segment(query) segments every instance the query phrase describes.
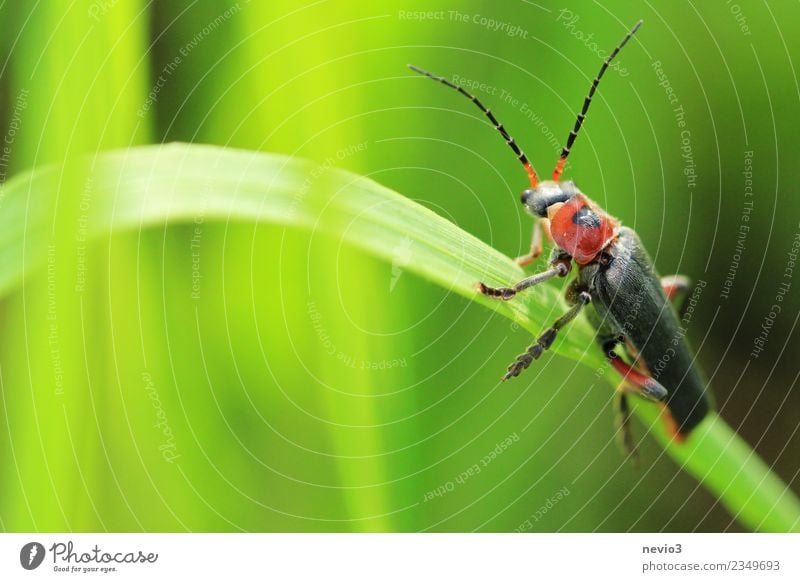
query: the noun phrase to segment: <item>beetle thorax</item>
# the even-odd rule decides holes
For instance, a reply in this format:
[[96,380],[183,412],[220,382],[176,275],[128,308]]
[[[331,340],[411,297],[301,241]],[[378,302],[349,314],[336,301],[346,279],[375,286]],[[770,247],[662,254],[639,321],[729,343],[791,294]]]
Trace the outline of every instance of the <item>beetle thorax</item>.
[[583,265],[590,263],[610,244],[617,235],[618,227],[618,222],[604,212],[581,193],[577,193],[567,201],[550,205],[547,210],[547,217],[550,221],[550,228],[553,239],[558,246],[573,257],[578,264]]

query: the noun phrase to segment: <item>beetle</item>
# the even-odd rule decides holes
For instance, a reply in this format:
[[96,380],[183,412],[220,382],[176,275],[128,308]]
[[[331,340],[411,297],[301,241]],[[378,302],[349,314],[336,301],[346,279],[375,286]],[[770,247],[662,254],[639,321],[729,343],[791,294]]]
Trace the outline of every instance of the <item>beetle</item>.
[[[601,209],[570,180],[561,180],[567,158],[583,124],[599,83],[610,64],[641,26],[641,19],[606,58],[593,82],[554,169],[551,180],[540,180],[532,164],[505,128],[476,96],[445,78],[411,65],[410,69],[454,89],[473,102],[484,114],[510,147],[527,173],[531,185],[521,193],[521,203],[535,220],[529,253],[515,259],[520,266],[527,266],[542,254],[544,233],[554,245],[546,270],[527,277],[510,287],[491,287],[481,282],[475,286],[483,295],[504,301],[510,300],[524,290],[554,278],[568,276],[575,262],[578,274],[567,287],[566,296],[570,309],[541,334],[508,368],[503,377],[504,381],[517,376],[551,347],[561,329],[583,312],[595,329],[597,341],[609,364],[623,377],[615,397],[618,431],[622,446],[635,463],[638,459],[630,428],[630,411],[627,395],[633,394],[661,404],[664,418],[674,441],[682,442],[710,411],[711,401],[705,381],[694,362],[694,354],[684,337],[678,321],[679,300],[687,294],[690,280],[680,275],[660,278],[638,235]],[[624,356],[617,353],[620,347]]]

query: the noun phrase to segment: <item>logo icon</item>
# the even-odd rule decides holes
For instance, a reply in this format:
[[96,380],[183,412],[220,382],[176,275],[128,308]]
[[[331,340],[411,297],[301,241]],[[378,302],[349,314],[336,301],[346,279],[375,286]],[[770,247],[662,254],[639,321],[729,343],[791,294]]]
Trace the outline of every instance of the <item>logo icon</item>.
[[389,287],[390,292],[392,292],[403,272],[403,267],[407,266],[411,261],[413,254],[411,249],[414,241],[406,235],[393,249],[391,272],[392,274]]
[[27,570],[32,570],[41,565],[45,557],[45,549],[43,545],[37,542],[29,542],[23,546],[20,552],[20,562],[23,568]]

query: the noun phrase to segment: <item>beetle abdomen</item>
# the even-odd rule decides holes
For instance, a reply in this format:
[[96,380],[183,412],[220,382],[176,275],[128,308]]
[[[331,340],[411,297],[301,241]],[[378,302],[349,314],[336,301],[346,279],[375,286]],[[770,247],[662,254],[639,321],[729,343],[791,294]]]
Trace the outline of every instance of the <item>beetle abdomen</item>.
[[625,336],[638,353],[638,360],[646,366],[648,371],[668,392],[666,405],[680,434],[686,435],[701,422],[711,408],[705,382],[698,370],[694,355],[685,338],[685,334],[653,268],[652,263],[635,232],[622,226],[617,240],[607,249],[612,258],[607,265],[599,267],[591,282],[593,303],[598,315],[618,333]]

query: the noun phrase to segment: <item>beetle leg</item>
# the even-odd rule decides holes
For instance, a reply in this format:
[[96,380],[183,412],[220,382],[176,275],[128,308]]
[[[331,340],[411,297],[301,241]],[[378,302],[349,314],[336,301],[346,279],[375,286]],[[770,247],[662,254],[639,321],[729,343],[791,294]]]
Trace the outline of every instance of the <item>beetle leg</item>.
[[505,300],[509,300],[515,296],[518,292],[550,279],[556,276],[563,277],[569,273],[570,267],[568,262],[560,260],[552,263],[551,268],[547,270],[524,279],[512,287],[501,287],[495,288],[486,286],[483,282],[479,282],[476,287],[478,291],[487,296]]
[[540,335],[536,342],[535,342],[509,366],[507,371],[503,378],[505,380],[518,376],[522,370],[527,368],[534,359],[538,359],[544,351],[550,348],[554,341],[559,330],[576,317],[583,307],[591,301],[591,296],[587,291],[583,291],[578,294],[575,303],[569,311],[555,321],[553,325]]
[[541,255],[543,248],[543,230],[548,240],[552,242],[552,238],[547,223],[550,222],[542,217],[534,221],[532,235],[530,250],[527,254],[518,257],[514,260],[518,265],[524,267],[531,264],[537,258]]
[[686,305],[685,300],[689,290],[691,282],[689,278],[683,275],[675,274],[677,275],[666,276],[661,278],[662,287],[668,299],[672,301],[681,319],[683,317]]
[[618,443],[623,452],[630,458],[634,467],[639,467],[639,454],[633,436],[631,425],[631,419],[632,415],[623,384],[618,389],[615,395],[615,406],[616,410],[615,421],[617,432]]
[[635,388],[635,392],[649,400],[658,401],[663,401],[668,396],[668,392],[658,381],[651,377],[641,373],[632,366],[623,361],[611,348],[606,351],[606,357],[618,373],[622,376],[624,381]]
[[661,277],[661,284],[666,294],[669,299],[680,299],[680,296],[684,294],[688,291],[690,284],[690,280],[686,276],[677,274],[668,276]]

